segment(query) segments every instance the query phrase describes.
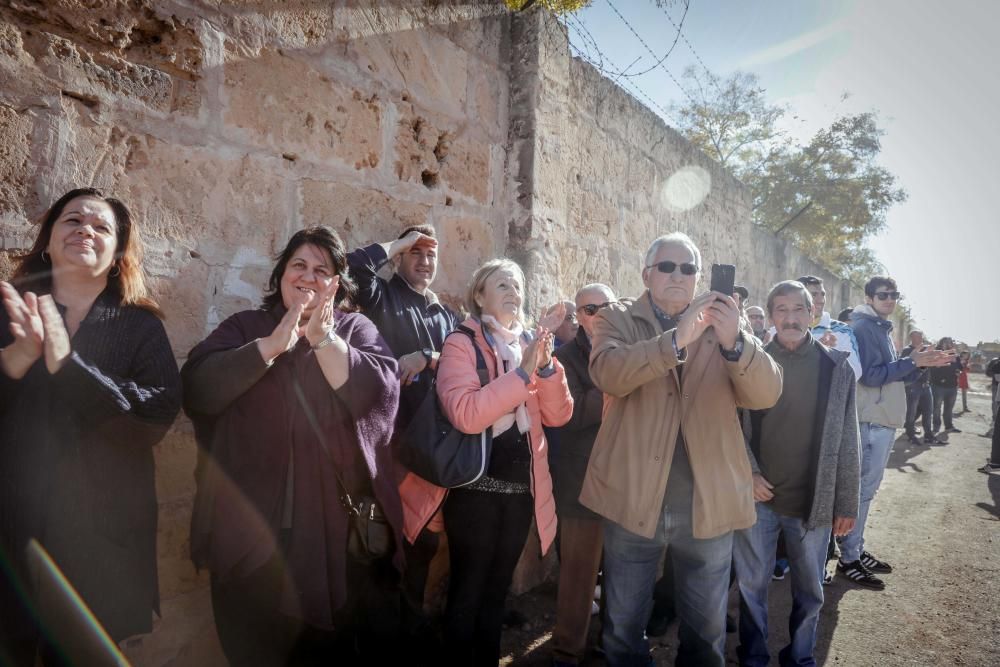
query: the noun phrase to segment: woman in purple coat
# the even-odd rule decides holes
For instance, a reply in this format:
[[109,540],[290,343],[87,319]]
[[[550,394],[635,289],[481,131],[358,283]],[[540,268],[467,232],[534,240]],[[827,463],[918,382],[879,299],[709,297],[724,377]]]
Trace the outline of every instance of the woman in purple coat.
[[399,399],[396,360],[369,319],[349,309],[353,285],[348,275],[345,248],[339,237],[328,227],[312,227],[295,233],[278,257],[262,308],[233,314],[192,351],[182,370],[186,411],[193,420],[199,445],[198,492],[192,524],[192,556],[196,566],[210,569],[214,615],[223,649],[232,665],[266,665],[373,662],[378,651],[392,646],[395,597],[392,593],[402,562],[400,553],[368,564],[352,561],[347,552],[349,517],[340,497],[375,497],[399,544],[402,516],[388,444]]

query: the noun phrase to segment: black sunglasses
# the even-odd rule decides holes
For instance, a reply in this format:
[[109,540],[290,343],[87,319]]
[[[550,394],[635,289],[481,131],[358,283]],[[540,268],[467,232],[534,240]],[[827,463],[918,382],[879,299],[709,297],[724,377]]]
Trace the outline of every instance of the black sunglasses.
[[600,304],[589,304],[581,306],[576,309],[583,312],[589,316],[593,316],[601,309],[609,305],[618,302],[614,301],[610,301]]
[[875,295],[880,301],[884,301],[890,298],[895,301],[898,301],[900,297],[900,291],[891,291],[889,292],[876,292]]
[[692,263],[684,263],[678,264],[672,261],[665,260],[646,267],[648,269],[655,267],[660,273],[671,274],[679,267],[683,275],[691,276],[698,272],[698,267]]

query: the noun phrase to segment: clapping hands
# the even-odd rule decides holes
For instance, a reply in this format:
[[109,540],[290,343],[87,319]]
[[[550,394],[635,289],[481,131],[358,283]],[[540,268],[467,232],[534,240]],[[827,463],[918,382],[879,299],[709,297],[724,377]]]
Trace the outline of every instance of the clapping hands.
[[0,281],[0,293],[10,320],[10,330],[15,340],[4,354],[3,361],[4,370],[11,378],[21,378],[37,360],[44,356],[47,370],[54,375],[63,365],[71,353],[70,335],[51,295],[38,296],[31,292],[26,292],[22,297],[10,283]]

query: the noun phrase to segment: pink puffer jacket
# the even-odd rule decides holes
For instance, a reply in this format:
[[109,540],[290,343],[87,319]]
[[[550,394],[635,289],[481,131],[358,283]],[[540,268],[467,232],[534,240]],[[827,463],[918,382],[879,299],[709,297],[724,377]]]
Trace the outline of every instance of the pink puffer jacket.
[[[480,386],[473,343],[466,335],[449,336],[442,350],[437,369],[437,391],[444,412],[453,425],[467,433],[481,432],[503,415],[512,412],[519,403],[526,402],[531,421],[530,438],[532,461],[532,489],[536,522],[543,555],[555,538],[557,521],[548,462],[548,446],[542,426],[563,426],[572,416],[573,402],[561,364],[553,356],[554,374],[544,379],[533,373],[531,383],[526,385],[515,369],[498,377],[498,359],[483,337],[481,326],[477,320],[469,317],[463,324],[475,332],[475,344],[479,346],[487,365],[491,380],[486,386]],[[404,534],[411,544],[443,504],[447,491],[409,472],[399,486],[404,512]]]

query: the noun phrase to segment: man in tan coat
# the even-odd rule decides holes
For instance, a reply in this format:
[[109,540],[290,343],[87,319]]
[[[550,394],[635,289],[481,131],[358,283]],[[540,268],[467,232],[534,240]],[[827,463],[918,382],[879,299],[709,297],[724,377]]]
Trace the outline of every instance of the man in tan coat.
[[647,289],[639,298],[606,307],[595,319],[590,371],[593,381],[607,396],[603,422],[595,443],[580,497],[581,503],[605,518],[604,581],[608,603],[603,643],[610,666],[649,664],[649,649],[643,632],[650,615],[659,559],[668,542],[672,547],[676,581],[676,604],[681,623],[681,647],[677,664],[724,665],[725,613],[734,531],[755,524],[752,476],[736,408],[763,409],[773,406],[781,394],[782,372],[754,337],[741,334],[739,310],[730,295],[710,291],[695,297],[701,270],[701,254],[689,237],[676,233],[656,239],[646,253],[642,276]]

